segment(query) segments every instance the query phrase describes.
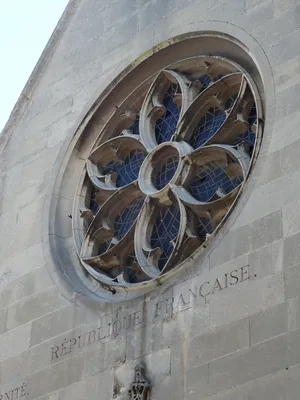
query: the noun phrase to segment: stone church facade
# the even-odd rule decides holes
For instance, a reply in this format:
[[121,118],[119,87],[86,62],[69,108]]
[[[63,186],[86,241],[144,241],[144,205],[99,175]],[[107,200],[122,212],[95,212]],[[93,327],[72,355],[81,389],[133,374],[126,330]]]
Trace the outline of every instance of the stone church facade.
[[71,0],[20,97],[0,138],[0,255],[0,400],[23,398],[27,400],[138,400],[207,400],[298,399],[300,390],[300,200],[299,126],[300,74],[300,10],[296,0],[164,0]]

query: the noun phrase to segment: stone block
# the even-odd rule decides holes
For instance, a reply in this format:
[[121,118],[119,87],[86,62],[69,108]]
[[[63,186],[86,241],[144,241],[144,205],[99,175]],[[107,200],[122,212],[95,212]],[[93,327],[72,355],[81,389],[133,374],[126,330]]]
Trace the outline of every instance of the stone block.
[[236,220],[234,225],[235,229],[263,217],[280,209],[290,203],[296,201],[299,197],[298,186],[298,182],[300,178],[300,172],[296,171],[287,178],[286,176],[282,176],[272,181],[253,190],[242,212]]
[[[293,50],[295,46],[299,45],[299,29],[295,29],[294,31],[277,39],[273,46],[269,46],[269,47],[265,49],[272,65],[274,67],[295,57],[295,51]],[[280,109],[280,115],[283,115],[289,108],[293,108],[291,105],[281,108],[282,102],[281,100]]]
[[210,267],[213,267],[219,265],[243,255],[248,253],[251,249],[251,242],[252,234],[250,225],[246,225],[232,230],[225,235],[222,240],[216,248],[211,252],[210,257]]
[[252,249],[254,250],[265,246],[269,244],[282,238],[283,235],[282,230],[282,216],[281,211],[276,211],[258,220],[253,222],[251,226],[252,236]]
[[117,365],[125,362],[126,358],[125,354],[126,348],[126,342],[125,338],[120,338],[107,343],[103,343],[100,347],[95,350],[86,352],[84,356],[84,370],[83,374],[85,378],[91,376],[98,374],[102,371],[109,369]]
[[1,384],[6,384],[14,380],[18,381],[22,380],[24,376],[27,376],[28,370],[28,363],[29,353],[27,350],[22,352],[11,357],[7,358],[2,362],[1,367]]
[[287,312],[288,318],[288,329],[291,331],[296,329],[300,329],[300,299],[296,297],[287,300],[287,306],[288,314]]
[[[300,119],[300,115],[298,111],[290,114],[282,118],[276,120],[274,125],[274,129],[272,133],[271,142],[268,151],[269,154],[284,148],[285,147],[290,145],[299,140],[299,136],[297,132],[297,129],[299,125]],[[296,59],[295,62],[298,67],[298,62]],[[290,133],[287,136],[286,132]]]
[[28,376],[28,387],[30,387],[31,395],[33,399],[47,394],[59,389],[70,385],[80,380],[82,376],[84,362],[82,356],[75,356],[71,358],[71,363],[67,360],[48,367],[34,373]]
[[283,223],[283,233],[284,237],[292,236],[293,235],[299,232],[300,232],[300,201],[296,201],[294,202],[289,204],[285,207],[282,209]]
[[181,400],[186,397],[184,397],[184,380],[183,376],[168,376],[159,384],[154,386],[151,391],[151,399],[155,400],[166,399]]
[[286,269],[284,273],[285,279],[285,289],[286,297],[287,299],[295,297],[299,297],[300,283],[300,264],[298,264],[294,266]]
[[[112,393],[112,386],[111,377],[112,375],[109,370],[105,371],[100,375],[93,376],[92,378],[79,381],[53,393],[49,394],[49,400],[88,400],[92,398],[111,399]],[[108,391],[110,396],[108,398]]]
[[171,346],[175,344],[176,342],[185,340],[187,338],[191,338],[204,332],[207,332],[209,328],[209,309],[208,304],[201,306],[177,313],[171,318],[165,320],[162,325],[161,334],[161,343],[162,347]]
[[251,223],[232,230],[224,236],[218,246],[213,249],[210,255],[210,266],[213,267],[217,265],[241,256],[259,248],[267,245],[282,238],[283,235],[282,230],[282,218],[281,211],[275,211]]
[[[277,274],[263,278],[263,279],[244,282],[244,286],[241,285],[230,288],[230,290],[224,290],[215,294],[215,295],[210,301],[210,326],[213,328],[223,325],[267,309],[284,301],[284,281],[282,272]],[[260,296],[256,295],[260,292]]]
[[6,327],[7,313],[7,309],[5,308],[1,309],[0,310],[0,335],[6,331]]
[[299,344],[300,335],[300,331],[299,329],[288,333],[287,338],[287,344],[288,348],[287,353],[288,360],[287,361],[287,366],[289,367],[294,366],[300,364],[300,348],[298,344]]
[[198,400],[200,394],[203,398],[210,393],[209,384],[209,364],[205,364],[200,366],[199,366],[189,370],[186,373],[186,392],[185,396],[186,400]]
[[29,343],[31,331],[31,324],[29,323],[22,326],[5,333],[0,336],[0,346],[1,350],[0,355],[0,362],[19,353],[28,349],[29,347]]
[[293,10],[294,12],[298,11],[299,13],[299,9],[297,9],[298,4],[297,0],[274,0],[274,17],[276,18],[280,15],[284,14],[286,11]]
[[274,10],[273,1],[269,0],[264,0],[263,2],[255,0],[246,0],[245,5],[246,13],[239,16],[240,26],[243,26],[248,32],[253,30],[261,26],[273,18]]
[[2,179],[4,180],[3,185],[2,193],[4,198],[8,198],[12,195],[14,195],[19,192],[21,183],[22,175],[22,164],[19,164],[8,170]]
[[32,323],[32,330],[31,337],[30,346],[33,346],[58,335],[71,330],[85,323],[84,309],[76,306],[72,304],[58,309],[55,311],[42,316],[41,318],[35,319]]
[[259,6],[263,2],[261,2],[258,0],[245,0],[245,5],[246,11],[248,11],[255,7]]
[[263,278],[264,277],[278,272],[283,269],[283,240],[273,242],[273,243],[248,254],[248,262],[250,267],[252,271],[253,277]]
[[40,181],[43,177],[45,172],[52,169],[54,167],[57,156],[61,147],[61,143],[58,143],[57,145],[47,148],[43,151],[38,153],[37,155],[32,157],[25,162],[22,173],[22,182],[27,183],[27,187],[31,185],[35,184]]
[[23,130],[25,139],[29,139],[32,134],[38,130],[44,130],[53,123],[62,117],[68,112],[72,109],[73,102],[73,98],[72,93],[64,98],[58,101],[50,107],[44,108],[41,112],[37,112],[36,108],[32,106],[32,111],[28,110],[26,117],[26,123],[23,124]]
[[7,330],[13,329],[21,325],[38,318],[45,314],[49,313],[69,303],[60,295],[55,287],[52,287],[46,290],[42,290],[24,299],[13,304],[8,308],[7,325]]
[[164,16],[167,10],[169,5],[169,1],[161,2],[160,2],[156,0],[152,0],[146,4],[140,10],[139,8],[138,19],[138,29],[139,31],[143,31],[147,26],[152,25],[158,20]]
[[41,152],[47,148],[47,145],[48,139],[45,133],[41,132],[36,133],[38,134],[33,135],[33,134],[26,140],[25,141],[23,150],[23,154],[24,160],[26,160],[32,156]]
[[285,268],[292,266],[296,264],[300,263],[300,244],[299,240],[300,238],[300,234],[298,233],[284,239],[283,248],[283,264]]
[[45,289],[48,287],[53,286],[53,282],[50,277],[45,267],[41,267],[27,273],[9,282],[1,289],[0,296],[0,304],[5,307],[9,305],[33,294],[41,290],[41,288]]
[[288,331],[288,321],[287,304],[288,303],[284,302],[257,314],[250,316],[250,335],[251,345],[264,341],[270,338],[284,333]]
[[241,349],[249,347],[249,322],[248,318],[245,318],[218,329],[216,329],[195,337],[187,341],[187,354],[188,364],[187,369],[193,368],[217,358],[221,357],[227,354],[232,353]]
[[285,335],[282,335],[257,345],[253,346],[249,349],[240,351],[213,361],[209,365],[209,380],[211,387],[211,393],[229,389],[233,387],[263,376],[275,373],[286,368],[288,364],[287,355],[287,341]]
[[163,349],[157,352],[154,352],[145,356],[145,363],[147,366],[147,376],[155,387],[157,385],[170,375],[171,371],[171,349],[167,348],[168,349]]
[[274,74],[276,86],[276,90],[278,93],[288,89],[294,85],[299,83],[300,77],[298,65],[300,58],[297,54],[295,57],[277,66],[274,70]]

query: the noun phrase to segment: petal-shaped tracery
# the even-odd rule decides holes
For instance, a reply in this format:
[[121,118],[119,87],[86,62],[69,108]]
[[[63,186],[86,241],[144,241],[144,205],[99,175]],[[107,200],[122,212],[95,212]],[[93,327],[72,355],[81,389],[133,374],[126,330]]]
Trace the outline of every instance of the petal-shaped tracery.
[[144,196],[135,184],[130,184],[116,193],[101,207],[88,228],[82,248],[81,252],[81,256],[86,263],[105,272],[109,275],[114,277],[123,271],[122,260],[128,257],[133,250],[133,239],[135,223],[144,203]]
[[151,87],[146,97],[141,111],[140,128],[140,134],[147,150],[150,151],[157,145],[171,140],[175,132],[179,120],[188,107],[199,92],[199,88],[183,75],[169,70],[163,70],[158,76]]
[[196,149],[208,143],[220,129],[224,124],[226,120],[231,113],[237,101],[238,96],[241,91],[242,82],[244,82],[242,73],[235,73],[224,77],[212,84],[196,98],[184,115],[178,129],[176,136],[176,140],[184,140],[188,142]]
[[234,63],[218,56],[199,56],[179,61],[152,76],[128,96],[122,104],[115,104],[115,111],[110,114],[89,155],[80,182],[73,209],[73,227],[75,241],[82,264],[93,277],[110,286],[122,286],[137,285],[160,277],[188,258],[198,249],[205,248],[209,240],[218,229],[232,208],[246,178],[262,132],[262,113],[260,101],[251,78]]
[[87,163],[87,170],[90,178],[94,186],[99,189],[107,190],[111,193],[116,189],[124,186],[136,180],[137,180],[140,168],[147,153],[141,141],[131,136],[120,136],[106,142],[94,150]]
[[137,258],[142,268],[146,274],[152,277],[156,277],[168,270],[178,256],[177,251],[183,239],[187,220],[185,208],[174,196],[171,206],[160,204],[153,200],[148,201],[145,205],[139,218],[135,234],[135,249]]
[[184,158],[187,165],[185,175],[183,176],[179,186],[176,185],[171,188],[186,204],[203,204],[216,201],[225,197],[242,184],[248,171],[250,159],[248,154],[244,152],[242,148],[236,149],[230,146],[222,145],[213,145],[204,147],[193,152]]

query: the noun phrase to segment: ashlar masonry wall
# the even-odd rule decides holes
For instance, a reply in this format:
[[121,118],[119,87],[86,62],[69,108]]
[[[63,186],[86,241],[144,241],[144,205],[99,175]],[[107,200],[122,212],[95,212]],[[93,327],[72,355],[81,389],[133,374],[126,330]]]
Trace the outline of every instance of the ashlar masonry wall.
[[[296,0],[112,0],[71,0],[20,101],[0,139],[0,363],[0,400],[23,398],[27,400],[94,400],[125,399],[134,375],[134,365],[143,362],[152,387],[151,399],[205,400],[298,399],[300,391],[300,160],[300,67],[300,6]],[[83,117],[95,99],[119,73],[142,54],[170,38],[186,33],[209,30],[230,35],[245,45],[257,65],[262,77],[266,107],[264,136],[258,158],[237,206],[222,230],[201,256],[189,262],[187,269],[174,280],[138,299],[120,303],[102,303],[73,296],[53,273],[56,267],[49,257],[48,243],[44,241],[45,225],[44,218],[56,173],[66,148]]]

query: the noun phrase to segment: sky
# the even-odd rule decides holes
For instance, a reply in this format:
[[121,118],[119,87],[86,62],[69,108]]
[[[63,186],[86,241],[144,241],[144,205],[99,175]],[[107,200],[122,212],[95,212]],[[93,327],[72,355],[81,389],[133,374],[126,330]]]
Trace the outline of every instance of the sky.
[[0,49],[1,53],[0,72],[0,88],[1,92],[0,101],[0,132],[2,131],[16,102],[50,37],[69,0],[53,0],[49,1],[33,0],[10,0],[6,1],[2,0],[0,6]]

